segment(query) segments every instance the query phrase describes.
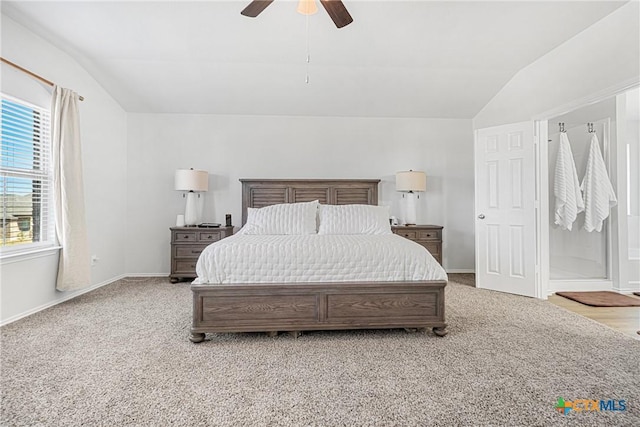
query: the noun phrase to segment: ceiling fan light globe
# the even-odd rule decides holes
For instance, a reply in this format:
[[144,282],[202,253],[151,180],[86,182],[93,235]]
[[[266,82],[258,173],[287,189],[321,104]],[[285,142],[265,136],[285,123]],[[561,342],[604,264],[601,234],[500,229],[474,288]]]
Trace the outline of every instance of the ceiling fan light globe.
[[297,8],[297,12],[304,15],[310,15],[315,14],[318,10],[315,0],[299,0],[299,2]]

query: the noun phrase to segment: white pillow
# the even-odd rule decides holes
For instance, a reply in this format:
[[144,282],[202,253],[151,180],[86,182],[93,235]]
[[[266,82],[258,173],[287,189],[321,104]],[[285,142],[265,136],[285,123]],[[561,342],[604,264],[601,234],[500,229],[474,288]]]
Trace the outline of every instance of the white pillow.
[[293,235],[316,234],[316,218],[319,202],[317,201],[298,203],[289,203],[273,205],[261,208],[248,208],[246,225],[242,228],[242,234],[263,235],[269,234],[276,235]]
[[389,221],[389,206],[357,205],[321,205],[319,213],[320,220],[319,225],[318,234],[325,234],[329,235],[342,234],[369,234],[373,235],[388,234],[392,234]]

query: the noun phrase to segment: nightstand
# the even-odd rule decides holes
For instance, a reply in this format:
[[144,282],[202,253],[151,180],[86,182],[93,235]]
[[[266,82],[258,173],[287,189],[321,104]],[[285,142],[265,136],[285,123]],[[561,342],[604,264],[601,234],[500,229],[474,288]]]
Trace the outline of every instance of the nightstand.
[[425,247],[441,265],[442,263],[442,226],[432,225],[413,225],[409,226],[392,226],[391,228],[393,233],[414,241]]
[[206,246],[212,243],[233,235],[233,227],[206,228],[192,227],[171,227],[171,271],[170,278],[172,283],[176,283],[181,279],[191,279],[196,278],[196,264],[199,256]]

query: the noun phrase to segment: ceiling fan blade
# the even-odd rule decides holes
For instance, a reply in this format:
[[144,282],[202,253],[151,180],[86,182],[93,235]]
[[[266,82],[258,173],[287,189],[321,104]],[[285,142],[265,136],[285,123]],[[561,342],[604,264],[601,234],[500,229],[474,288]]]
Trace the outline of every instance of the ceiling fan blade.
[[256,17],[267,7],[274,1],[272,0],[253,0],[246,8],[241,11],[241,15],[252,17]]
[[353,22],[353,19],[342,2],[341,0],[320,0],[321,3],[337,27],[337,28],[341,28]]

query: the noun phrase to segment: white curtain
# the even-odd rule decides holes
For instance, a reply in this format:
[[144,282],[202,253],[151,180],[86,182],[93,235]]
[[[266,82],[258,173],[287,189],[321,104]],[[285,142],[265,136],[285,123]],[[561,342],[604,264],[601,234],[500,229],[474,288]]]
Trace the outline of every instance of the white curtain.
[[56,232],[59,243],[62,247],[60,256],[56,288],[61,291],[71,291],[89,286],[91,282],[90,259],[86,227],[79,118],[78,105],[78,95],[73,91],[55,86],[53,95],[51,112],[53,176]]

